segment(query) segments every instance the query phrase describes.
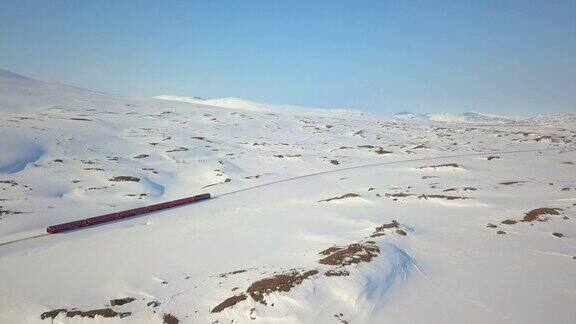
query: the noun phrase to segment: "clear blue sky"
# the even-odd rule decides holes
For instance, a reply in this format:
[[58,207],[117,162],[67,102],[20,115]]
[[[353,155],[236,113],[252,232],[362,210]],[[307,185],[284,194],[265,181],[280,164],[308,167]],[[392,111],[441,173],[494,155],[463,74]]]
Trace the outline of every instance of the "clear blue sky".
[[512,1],[278,1],[274,0],[258,1],[51,1],[1,0],[0,5],[0,67],[29,76],[58,81],[101,91],[141,96],[172,94],[209,97],[233,96],[264,102],[323,107],[353,107],[385,114],[407,109],[416,112],[460,112],[469,110],[516,115],[576,110],[576,0]]

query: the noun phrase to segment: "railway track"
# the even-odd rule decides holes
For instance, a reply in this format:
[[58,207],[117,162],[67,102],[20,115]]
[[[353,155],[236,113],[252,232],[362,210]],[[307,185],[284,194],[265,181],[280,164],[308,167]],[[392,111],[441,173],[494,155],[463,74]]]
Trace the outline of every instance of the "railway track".
[[[231,191],[210,197],[208,193],[208,198],[217,198],[224,197],[251,190],[306,178],[327,174],[359,169],[389,165],[393,165],[405,163],[431,161],[465,157],[514,154],[519,153],[541,152],[552,151],[566,151],[565,149],[555,148],[549,148],[547,149],[536,149],[484,152],[468,153],[422,158],[408,159],[373,163],[335,169],[317,172],[279,180],[253,186]],[[175,201],[171,201],[126,211],[109,214],[103,216],[117,215],[127,212],[126,216],[111,220],[114,221],[126,218],[130,218],[153,212],[159,212],[163,210],[170,209],[186,205],[187,203],[176,204],[170,207],[170,203]],[[48,227],[48,233],[44,233],[0,243],[0,247],[25,241],[33,240],[58,233],[64,231],[52,231],[49,229],[59,226],[66,225],[67,230],[72,230],[94,225],[90,221],[84,226],[77,228],[70,228],[69,224],[85,222],[102,216],[98,216],[89,219],[76,221]],[[153,208],[143,213],[131,214],[136,209],[144,210],[153,206],[159,205],[167,205],[166,207],[155,209]],[[184,198],[177,201],[181,201],[190,198]],[[193,198],[190,202],[196,202]]]

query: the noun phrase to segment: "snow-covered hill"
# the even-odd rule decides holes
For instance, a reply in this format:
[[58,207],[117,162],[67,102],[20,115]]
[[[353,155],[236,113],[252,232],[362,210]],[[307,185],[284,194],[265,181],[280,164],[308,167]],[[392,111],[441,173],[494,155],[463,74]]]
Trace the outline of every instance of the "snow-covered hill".
[[530,124],[535,125],[557,125],[569,123],[576,123],[576,113],[564,113],[562,114],[549,114],[526,118],[520,121],[523,123],[530,125]]
[[[423,118],[380,118],[352,111],[288,109],[231,104],[231,100],[190,102],[125,98],[27,78],[2,71],[0,81],[0,323],[296,323],[571,323],[576,316],[575,246],[576,230],[576,122],[568,116],[504,124],[485,120],[483,116],[465,115],[479,123],[442,123]],[[203,202],[78,231],[42,236],[49,225],[198,194],[209,191],[214,198]]]
[[190,97],[170,95],[161,95],[153,97],[156,99],[175,101],[198,104],[203,105],[214,106],[224,108],[240,109],[254,111],[270,111],[270,105],[261,104],[238,98],[234,98],[232,97],[228,98],[212,99],[205,99],[197,97]]
[[576,113],[564,113],[552,114],[523,118],[514,118],[476,112],[467,112],[457,115],[446,113],[424,114],[417,114],[407,111],[403,111],[392,115],[396,119],[427,121],[450,123],[463,123],[474,124],[495,125],[502,124],[545,125],[557,125],[567,123],[572,123],[576,122]]
[[404,111],[394,114],[394,117],[400,119],[411,119],[426,120],[438,122],[457,123],[486,124],[502,124],[513,123],[517,121],[517,119],[490,114],[486,114],[472,111],[463,113],[458,115],[454,115],[449,113],[423,114],[415,114],[407,111]]

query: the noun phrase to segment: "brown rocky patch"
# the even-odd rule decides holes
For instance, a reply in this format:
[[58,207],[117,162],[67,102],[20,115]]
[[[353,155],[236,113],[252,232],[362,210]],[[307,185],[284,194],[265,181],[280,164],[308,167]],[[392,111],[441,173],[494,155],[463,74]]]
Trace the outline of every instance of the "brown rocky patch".
[[456,163],[448,163],[446,164],[435,165],[429,166],[424,166],[417,168],[420,169],[430,169],[447,168],[460,168],[460,166]]
[[246,270],[242,269],[244,270],[240,270],[232,271],[227,273],[223,273],[218,276],[218,277],[223,278],[225,278],[231,275],[233,275],[247,272],[247,270]]
[[423,194],[418,196],[419,199],[426,199],[433,198],[451,200],[463,200],[470,199],[467,197],[456,196],[442,195],[435,194],[431,195],[427,195]]
[[16,186],[19,184],[15,181],[11,180],[0,180],[0,184],[6,184],[11,186],[12,187]]
[[259,280],[253,283],[248,287],[247,292],[254,300],[266,305],[265,295],[267,295],[276,292],[288,292],[294,287],[300,284],[305,280],[319,273],[318,270],[299,271],[294,269],[288,272]]
[[510,185],[521,184],[525,182],[526,181],[504,181],[506,182],[501,182],[498,184],[503,185]]
[[539,216],[546,215],[559,215],[559,211],[563,211],[562,210],[561,208],[554,208],[542,207],[544,208],[539,208],[531,210],[532,211],[527,212],[522,220],[524,222],[531,222],[535,220],[540,221],[545,221],[549,219],[547,218],[542,218]]
[[487,159],[489,161],[496,159],[500,159],[500,157],[498,156],[488,156]]
[[376,154],[380,155],[393,153],[392,151],[388,151],[383,149],[384,148],[379,148],[373,152],[377,153]]
[[118,182],[122,181],[135,182],[139,182],[140,180],[139,178],[131,176],[116,176],[114,177],[109,179],[109,181]]
[[135,301],[135,298],[131,297],[124,297],[126,298],[114,299],[110,300],[110,306],[120,306]]
[[407,236],[407,234],[404,230],[400,229],[398,229],[397,228],[396,233],[402,236]]
[[517,222],[516,220],[508,219],[506,220],[505,220],[501,222],[502,224],[511,225],[516,224]]
[[169,152],[177,152],[184,151],[188,151],[188,148],[186,147],[176,147],[172,149],[165,152],[171,153]]
[[385,197],[390,198],[400,198],[410,196],[413,194],[403,193],[387,193],[386,192]]
[[172,315],[168,313],[165,313],[163,316],[163,324],[177,324],[179,323],[179,319]]
[[339,270],[334,269],[330,269],[325,272],[324,275],[328,277],[347,276],[349,276],[350,273],[346,270],[343,269]]
[[6,215],[10,215],[23,214],[23,212],[10,210],[4,209],[4,207],[2,206],[0,206],[0,216]]
[[124,312],[120,313],[113,310],[109,308],[105,308],[103,309],[99,309],[84,311],[76,310],[58,309],[42,313],[40,316],[41,319],[51,318],[52,319],[56,318],[60,313],[64,313],[67,317],[71,318],[76,316],[94,318],[97,316],[101,316],[106,318],[115,317],[117,316],[121,318],[132,315],[130,312]]
[[564,237],[564,234],[556,232],[552,233],[552,235],[554,235],[556,237],[560,238]]
[[385,230],[385,229],[389,229],[398,228],[400,227],[399,223],[395,220],[394,219],[391,223],[385,224],[382,225],[375,228],[375,232],[381,232]]
[[458,191],[458,190],[467,191],[476,191],[477,189],[478,188],[470,187],[463,187],[461,188],[452,188],[444,189],[443,192]]
[[341,313],[337,314],[335,314],[334,317],[338,320],[340,324],[349,324],[349,321],[344,319],[344,315]]
[[231,307],[242,301],[246,299],[247,297],[243,292],[242,294],[236,295],[228,298],[218,305],[212,309],[211,313],[218,313],[225,309],[229,307]]
[[327,265],[344,266],[365,262],[369,262],[380,253],[378,246],[373,243],[363,242],[355,243],[342,247],[332,247],[319,253],[326,256],[318,261],[319,263]]
[[317,201],[320,202],[329,202],[335,200],[339,200],[349,198],[360,197],[360,195],[358,194],[352,193],[348,193],[340,196],[334,197],[333,197]]

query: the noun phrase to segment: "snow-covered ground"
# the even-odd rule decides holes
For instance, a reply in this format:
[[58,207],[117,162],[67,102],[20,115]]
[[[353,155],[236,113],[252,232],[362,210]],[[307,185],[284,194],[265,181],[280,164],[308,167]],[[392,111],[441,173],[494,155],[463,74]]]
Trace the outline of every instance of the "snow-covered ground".
[[[421,118],[387,118],[346,110],[314,110],[269,106],[232,99],[191,102],[180,97],[162,97],[171,100],[122,98],[63,85],[39,81],[0,71],[0,323],[273,323],[574,323],[576,316],[576,116],[559,115],[514,121],[484,119],[479,124],[463,119],[444,121]],[[213,199],[124,221],[61,234],[44,235],[46,226],[197,194],[211,192]]]

